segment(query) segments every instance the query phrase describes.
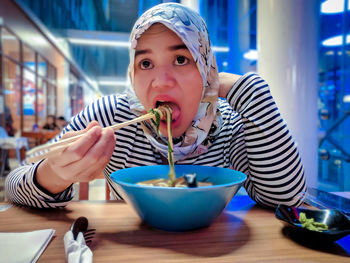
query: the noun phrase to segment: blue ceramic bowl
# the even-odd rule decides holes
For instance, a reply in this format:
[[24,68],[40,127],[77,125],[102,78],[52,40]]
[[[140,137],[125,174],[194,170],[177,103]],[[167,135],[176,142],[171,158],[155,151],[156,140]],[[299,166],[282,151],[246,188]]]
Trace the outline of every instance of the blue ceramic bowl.
[[180,188],[136,185],[136,183],[142,181],[160,178],[168,178],[169,165],[157,165],[155,166],[145,166],[125,169],[114,172],[111,176],[117,190],[128,203],[131,204],[142,220],[152,227],[168,231],[186,231],[208,226],[214,221],[237,192],[246,179],[246,175],[240,172],[225,168],[191,165],[175,165],[175,173],[179,177],[187,173],[196,173],[198,181],[204,181],[211,182],[215,185],[192,188]]

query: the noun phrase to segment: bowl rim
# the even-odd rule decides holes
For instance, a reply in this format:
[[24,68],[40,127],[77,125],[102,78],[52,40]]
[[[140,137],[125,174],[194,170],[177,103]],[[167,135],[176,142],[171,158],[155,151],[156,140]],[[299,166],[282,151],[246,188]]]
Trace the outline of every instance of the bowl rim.
[[236,172],[240,173],[243,177],[241,180],[231,183],[219,184],[207,186],[195,187],[177,187],[161,186],[141,185],[135,184],[138,182],[132,183],[123,182],[116,180],[111,176],[119,171],[126,169],[130,169],[144,167],[166,166],[169,166],[167,165],[158,165],[140,166],[121,169],[114,172],[110,175],[111,179],[112,182],[118,184],[129,187],[138,188],[150,188],[162,190],[166,190],[173,189],[176,191],[202,191],[199,189],[209,189],[207,190],[213,189],[229,187],[236,185],[242,185],[247,179],[247,175],[240,171],[228,168],[212,166],[194,165],[183,165],[179,164],[174,166],[192,166],[209,167],[209,169],[216,168],[223,169],[227,169]]

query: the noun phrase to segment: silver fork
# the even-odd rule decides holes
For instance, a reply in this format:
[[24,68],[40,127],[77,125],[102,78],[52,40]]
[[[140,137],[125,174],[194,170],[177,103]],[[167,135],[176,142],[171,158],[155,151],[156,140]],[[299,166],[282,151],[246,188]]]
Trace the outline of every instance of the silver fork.
[[83,235],[85,240],[86,245],[89,246],[91,243],[95,233],[96,229],[88,229],[88,219],[85,217],[78,217],[73,223],[71,227],[71,232],[72,230],[74,240],[76,240],[77,237],[80,231]]

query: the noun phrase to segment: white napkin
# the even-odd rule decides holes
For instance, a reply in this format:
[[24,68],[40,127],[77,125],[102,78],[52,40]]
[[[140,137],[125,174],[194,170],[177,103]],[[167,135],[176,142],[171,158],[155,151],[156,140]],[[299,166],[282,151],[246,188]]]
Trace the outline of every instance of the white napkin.
[[30,232],[14,233],[0,233],[0,258],[1,262],[13,263],[36,262],[39,258],[47,246],[56,231],[53,229],[44,229]]
[[64,239],[65,252],[67,257],[68,263],[88,263],[93,262],[93,256],[92,252],[86,244],[85,241],[83,234],[80,232],[77,237],[77,240],[74,240],[72,231],[70,230],[65,234]]
[[4,205],[0,205],[0,212],[4,212],[5,211],[13,206],[12,204],[6,204]]

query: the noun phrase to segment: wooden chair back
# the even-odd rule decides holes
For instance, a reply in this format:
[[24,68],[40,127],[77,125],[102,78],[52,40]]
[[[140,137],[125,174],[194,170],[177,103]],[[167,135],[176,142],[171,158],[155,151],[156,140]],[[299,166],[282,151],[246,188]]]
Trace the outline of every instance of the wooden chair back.
[[[89,183],[87,182],[83,182],[79,183],[79,200],[89,200]],[[105,195],[106,200],[110,200],[110,190],[108,185],[106,181],[106,197]]]

